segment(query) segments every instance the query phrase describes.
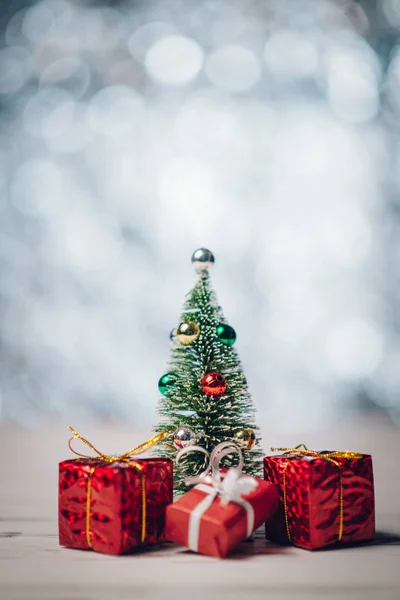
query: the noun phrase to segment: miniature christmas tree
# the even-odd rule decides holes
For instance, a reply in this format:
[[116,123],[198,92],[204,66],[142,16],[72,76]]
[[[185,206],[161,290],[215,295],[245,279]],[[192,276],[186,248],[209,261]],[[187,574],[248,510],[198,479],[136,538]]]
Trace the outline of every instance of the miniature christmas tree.
[[[171,332],[172,354],[168,372],[159,379],[159,390],[164,396],[158,406],[162,420],[156,428],[157,432],[167,432],[171,434],[159,447],[160,452],[174,460],[177,450],[190,445],[200,445],[210,452],[219,442],[232,440],[242,448],[245,463],[244,470],[247,474],[260,475],[262,453],[259,444],[259,438],[254,419],[254,409],[237,353],[233,346],[236,339],[236,332],[226,321],[211,286],[209,271],[214,262],[214,256],[208,249],[200,248],[193,253],[192,262],[199,275],[198,281],[187,297],[179,326]],[[175,491],[180,493],[188,490],[183,481],[188,476],[200,473],[206,467],[206,457],[199,452],[185,454],[175,468]],[[230,466],[235,459],[226,456],[223,465]]]

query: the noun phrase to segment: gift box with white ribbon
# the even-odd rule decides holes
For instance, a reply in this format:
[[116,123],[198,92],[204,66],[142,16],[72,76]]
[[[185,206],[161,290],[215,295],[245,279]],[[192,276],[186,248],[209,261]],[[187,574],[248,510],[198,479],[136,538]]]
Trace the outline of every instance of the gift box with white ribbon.
[[[188,479],[188,483],[198,483],[177,501],[166,508],[166,539],[187,547],[192,551],[214,557],[223,558],[239,543],[248,537],[276,512],[278,505],[277,487],[273,484],[241,473],[242,462],[240,449],[230,443],[222,443],[216,447],[210,457],[209,470],[200,475]],[[222,473],[219,468],[222,457],[238,451],[240,458],[238,467],[233,467]],[[181,455],[189,451],[202,450],[199,446],[181,451]]]

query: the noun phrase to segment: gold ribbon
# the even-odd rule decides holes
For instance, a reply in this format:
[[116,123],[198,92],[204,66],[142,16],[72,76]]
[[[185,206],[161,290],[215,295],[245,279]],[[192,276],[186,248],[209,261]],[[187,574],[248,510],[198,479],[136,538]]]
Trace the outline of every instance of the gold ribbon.
[[[146,516],[147,508],[146,495],[145,478],[142,465],[136,461],[132,460],[134,456],[141,454],[160,442],[163,439],[169,435],[167,432],[161,432],[140,445],[130,449],[126,452],[120,455],[108,455],[101,452],[97,449],[88,440],[84,438],[69,425],[67,427],[73,435],[68,441],[68,445],[71,451],[79,457],[88,458],[97,458],[106,464],[110,464],[114,462],[128,462],[137,468],[141,476],[141,492],[142,508],[141,531],[141,542],[144,542],[146,535]],[[86,538],[88,546],[92,548],[90,525],[91,516],[90,511],[91,498],[92,480],[96,467],[91,467],[89,473],[87,483],[86,510]],[[82,454],[73,449],[71,443],[76,438],[95,452],[98,456],[94,456]]]
[[[341,464],[336,459],[342,458],[347,459],[358,459],[362,458],[362,455],[358,453],[350,451],[344,451],[320,452],[308,449],[304,444],[301,444],[294,448],[271,448],[271,451],[277,451],[282,452],[286,455],[295,454],[293,455],[308,456],[325,459],[329,461],[339,468],[339,522],[338,541],[341,541],[343,533],[343,491],[342,468]],[[288,461],[284,463],[283,470],[283,496],[285,519],[286,528],[288,539],[291,540],[287,506],[286,471],[289,463]]]
[[[69,425],[66,428],[74,435],[69,439],[68,443],[70,450],[79,457],[88,458],[98,458],[105,462],[110,463],[119,461],[129,462],[132,457],[143,453],[158,443],[169,435],[167,432],[162,432],[157,434],[145,442],[135,447],[120,455],[108,455],[101,452],[90,442],[84,438]],[[77,439],[83,443],[95,452],[97,453],[98,457],[79,453],[72,448],[71,444],[74,439]]]
[[88,546],[92,548],[90,529],[90,511],[91,495],[91,491],[92,477],[95,471],[95,467],[91,467],[88,477],[87,484],[86,508],[86,538]]

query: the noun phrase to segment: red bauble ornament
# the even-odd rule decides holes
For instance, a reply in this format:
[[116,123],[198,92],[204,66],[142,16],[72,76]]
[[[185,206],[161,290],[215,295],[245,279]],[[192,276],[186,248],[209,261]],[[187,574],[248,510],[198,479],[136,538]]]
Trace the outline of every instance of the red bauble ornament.
[[220,396],[225,392],[226,388],[226,382],[224,377],[220,373],[216,372],[207,373],[202,379],[201,382],[202,389],[205,394],[212,396]]

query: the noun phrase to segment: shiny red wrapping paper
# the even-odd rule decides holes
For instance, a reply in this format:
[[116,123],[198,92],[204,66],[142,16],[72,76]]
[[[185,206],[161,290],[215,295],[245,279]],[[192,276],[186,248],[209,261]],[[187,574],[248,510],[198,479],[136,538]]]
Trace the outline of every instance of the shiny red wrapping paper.
[[[59,541],[60,545],[83,549],[90,548],[98,552],[117,555],[128,551],[138,546],[158,543],[164,539],[166,506],[172,502],[173,488],[173,462],[169,459],[158,458],[140,459],[130,462],[105,463],[101,460],[84,458],[64,461],[59,464]],[[90,495],[90,509],[89,520],[87,514],[88,490]],[[145,523],[141,522],[145,508]]]
[[[281,543],[290,542],[296,546],[310,550],[324,547],[337,543],[352,543],[370,540],[374,537],[375,529],[374,491],[372,459],[370,455],[360,455],[361,458],[335,458],[341,468],[327,459],[307,456],[283,455],[264,457],[264,479],[278,485],[279,495],[279,507],[276,513],[266,524],[266,535],[268,539]],[[343,496],[341,501],[340,484],[341,476]],[[342,528],[340,521],[341,503],[342,501]],[[285,487],[286,489],[286,512],[285,509]]]
[[[201,517],[200,523],[198,545],[198,552],[210,556],[221,558],[225,557],[238,543],[247,538],[247,515],[245,509],[234,501],[224,505],[218,496]],[[188,547],[189,522],[192,512],[205,497],[206,493],[194,487],[177,501],[167,507],[166,516],[166,539],[176,543]],[[241,497],[250,503],[254,511],[254,531],[259,527],[276,511],[278,504],[278,496],[276,486],[262,480],[254,478],[258,483],[257,487]]]

